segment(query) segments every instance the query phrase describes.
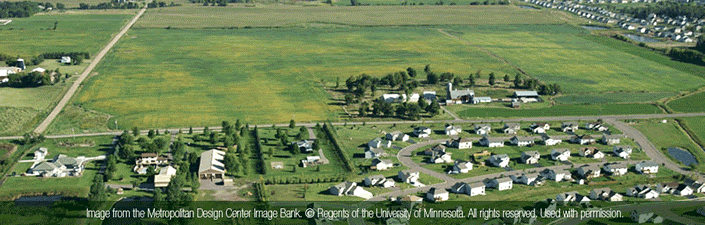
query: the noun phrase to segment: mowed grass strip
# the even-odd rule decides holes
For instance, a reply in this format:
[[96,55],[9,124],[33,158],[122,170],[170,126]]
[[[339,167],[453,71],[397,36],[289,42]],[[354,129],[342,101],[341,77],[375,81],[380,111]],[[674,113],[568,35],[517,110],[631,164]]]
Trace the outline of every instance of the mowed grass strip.
[[705,111],[705,91],[700,93],[695,94],[682,98],[681,98],[668,102],[667,105],[672,109],[679,112],[700,112]]
[[152,28],[189,28],[242,27],[250,26],[257,27],[293,26],[323,24],[337,24],[367,26],[424,25],[470,24],[518,24],[559,23],[566,15],[559,12],[543,12],[536,10],[524,10],[514,6],[379,6],[345,7],[311,7],[284,5],[271,5],[252,7],[206,7],[196,4],[187,4],[181,7],[172,7],[150,10],[136,23],[135,27]]
[[564,93],[585,93],[627,91],[669,92],[688,90],[692,90],[702,86],[704,79],[688,73],[621,50],[606,46],[592,40],[596,38],[610,38],[590,35],[587,30],[565,25],[512,25],[494,26],[487,25],[459,28],[454,29],[456,36],[490,51],[523,69],[531,76],[545,83],[559,83]]
[[[169,127],[189,125],[219,124],[221,120],[236,118],[253,123],[286,122],[293,118],[299,121],[312,121],[337,120],[342,113],[340,107],[331,103],[335,101],[321,86],[320,79],[333,81],[340,76],[342,85],[347,77],[366,73],[378,77],[413,66],[420,71],[427,64],[432,64],[438,73],[447,71],[462,74],[478,70],[510,73],[513,68],[470,47],[462,45],[431,28],[388,27],[380,28],[311,29],[303,28],[230,30],[192,30],[138,29],[129,32],[97,69],[100,75],[89,80],[75,102],[87,108],[117,116],[120,127]],[[425,80],[425,76],[421,75],[416,79]]]

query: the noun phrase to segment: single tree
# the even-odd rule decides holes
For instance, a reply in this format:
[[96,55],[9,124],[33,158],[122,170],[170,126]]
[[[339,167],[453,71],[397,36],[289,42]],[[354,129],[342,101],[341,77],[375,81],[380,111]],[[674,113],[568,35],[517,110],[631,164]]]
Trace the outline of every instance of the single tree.
[[510,80],[510,76],[509,78],[508,74],[505,74],[504,79],[503,77],[504,82],[509,82]]
[[432,72],[427,74],[427,82],[430,84],[437,84],[439,80],[438,74],[437,76],[436,74]]
[[493,72],[489,74],[489,82],[488,82],[491,86],[495,85],[495,75]]
[[424,71],[428,74],[431,73],[431,68],[430,64],[428,64],[424,67]]
[[292,119],[291,121],[290,119],[289,128],[293,129],[296,125],[295,121]]
[[416,70],[411,67],[408,67],[407,70],[408,75],[413,78],[414,76],[415,78],[417,74]]
[[133,134],[135,137],[139,136],[140,132],[140,131],[137,127],[133,127],[133,131],[132,129]]

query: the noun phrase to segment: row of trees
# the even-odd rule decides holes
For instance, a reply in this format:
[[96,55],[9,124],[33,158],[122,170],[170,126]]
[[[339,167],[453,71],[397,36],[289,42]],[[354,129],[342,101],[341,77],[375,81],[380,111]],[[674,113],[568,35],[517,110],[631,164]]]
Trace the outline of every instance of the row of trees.
[[0,18],[20,18],[29,17],[40,11],[39,4],[41,3],[35,2],[26,1],[18,2],[12,2],[4,1],[0,3]]
[[93,9],[134,9],[139,8],[139,4],[132,2],[121,3],[116,0],[112,0],[114,1],[100,3],[96,5],[92,5],[85,3],[79,3],[79,5],[78,9],[84,10]]
[[33,87],[37,87],[45,85],[49,85],[52,84],[51,79],[51,75],[47,73],[42,73],[36,72],[26,73],[22,72],[20,73],[12,74],[8,75],[9,82],[2,84],[4,86],[19,88]]
[[684,4],[673,1],[662,1],[655,4],[651,4],[644,7],[628,7],[617,9],[613,6],[606,6],[625,14],[630,14],[637,18],[646,19],[649,15],[653,13],[657,15],[665,15],[674,18],[680,16],[686,16],[689,18],[695,18],[700,19],[705,18],[705,6],[697,5]]
[[405,118],[413,120],[417,120],[421,117],[421,113],[425,112],[432,116],[438,115],[440,112],[440,105],[435,99],[428,105],[425,100],[421,99],[416,103],[405,103],[394,105],[381,99],[375,99],[373,102],[371,111],[367,102],[362,103],[358,111],[360,116],[368,116],[370,112],[373,116],[382,117],[395,117]]
[[151,8],[172,7],[177,6],[181,6],[181,4],[176,4],[173,2],[172,2],[168,4],[167,3],[162,1],[158,2],[157,1],[153,1],[147,5],[149,6],[147,7]]

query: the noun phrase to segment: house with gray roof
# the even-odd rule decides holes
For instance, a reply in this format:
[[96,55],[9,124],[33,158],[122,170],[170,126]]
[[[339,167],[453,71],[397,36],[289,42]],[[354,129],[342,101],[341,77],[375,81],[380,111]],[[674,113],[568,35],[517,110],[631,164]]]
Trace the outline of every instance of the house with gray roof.
[[447,103],[450,102],[451,104],[456,103],[454,104],[459,104],[471,102],[473,97],[474,97],[474,91],[469,89],[461,90],[453,89],[453,86],[451,82],[447,83]]
[[83,160],[77,160],[76,158],[70,157],[62,154],[58,154],[51,162],[43,162],[39,163],[32,168],[27,171],[27,175],[32,176],[54,177],[77,176],[81,175],[84,169]]

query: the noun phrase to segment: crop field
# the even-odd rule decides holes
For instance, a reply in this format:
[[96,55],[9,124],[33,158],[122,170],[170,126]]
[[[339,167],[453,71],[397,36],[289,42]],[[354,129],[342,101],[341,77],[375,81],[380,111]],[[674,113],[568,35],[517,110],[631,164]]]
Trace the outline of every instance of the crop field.
[[705,143],[705,117],[690,117],[686,118],[681,118],[680,121],[681,119],[683,125],[688,127],[694,136],[693,138],[696,142],[700,141],[699,142],[701,146]]
[[594,104],[592,105],[557,105],[543,108],[527,109],[512,109],[508,107],[501,108],[493,107],[480,107],[464,105],[456,105],[445,107],[461,117],[468,118],[486,118],[539,117],[562,116],[576,116],[599,115],[639,114],[657,114],[664,113],[661,109],[656,106],[649,104]]
[[670,93],[666,92],[662,93],[645,93],[638,92],[634,93],[614,93],[590,94],[564,95],[553,99],[556,103],[565,104],[591,104],[620,103],[630,103],[651,102],[668,97],[675,95],[675,93]]
[[700,112],[705,111],[705,91],[700,93],[696,94],[685,97],[668,102],[667,105],[674,110],[680,112]]
[[491,24],[534,24],[557,23],[576,19],[562,12],[552,11],[543,12],[536,10],[521,9],[515,6],[391,6],[377,7],[373,6],[351,7],[311,7],[280,5],[272,5],[252,7],[205,7],[195,4],[186,4],[186,6],[162,8],[147,11],[143,17],[134,26],[138,28],[218,28],[269,27],[342,25],[367,26],[422,25],[436,25],[459,24],[468,25]]
[[338,106],[331,104],[331,100],[320,84],[320,79],[333,80],[365,73],[380,76],[412,66],[422,71],[424,64],[432,64],[439,72],[444,71],[463,73],[480,69],[508,73],[513,68],[444,36],[433,29],[424,28],[394,27],[388,28],[313,29],[300,28],[231,30],[191,30],[137,29],[130,32],[96,70],[102,75],[89,80],[75,102],[87,108],[117,116],[120,127],[169,127],[189,125],[217,124],[226,118],[236,118],[252,123],[286,122],[294,117],[298,121],[311,121],[336,120],[342,112]]
[[[640,131],[665,155],[670,158],[675,162],[679,163],[681,162],[671,157],[666,149],[670,147],[678,147],[691,153],[695,158],[698,163],[696,168],[701,171],[705,171],[705,153],[697,144],[690,140],[686,134],[675,121],[671,120],[664,124],[659,122],[661,120],[641,120],[632,126]],[[694,122],[690,127],[697,130],[701,133],[702,128],[696,127]]]
[[636,91],[669,92],[695,89],[701,86],[703,82],[702,78],[624,51],[612,48],[593,41],[583,36],[591,36],[587,30],[561,25],[519,25],[485,26],[477,26],[447,29],[449,33],[494,53],[526,71],[529,75],[546,83],[559,83],[564,93],[589,93],[615,91]]

